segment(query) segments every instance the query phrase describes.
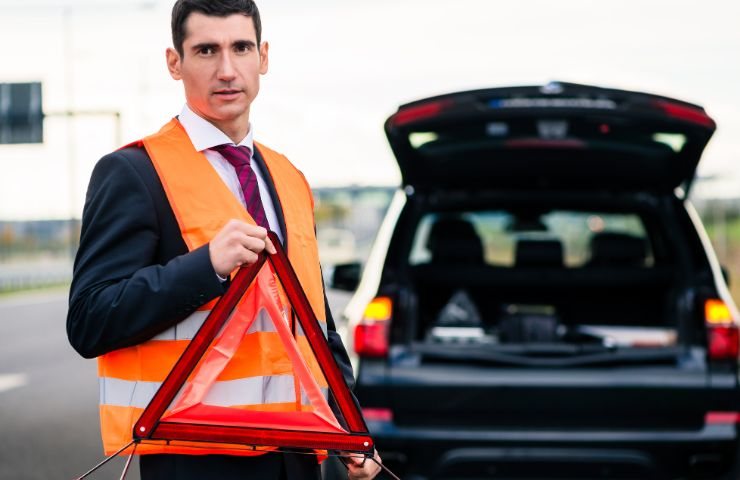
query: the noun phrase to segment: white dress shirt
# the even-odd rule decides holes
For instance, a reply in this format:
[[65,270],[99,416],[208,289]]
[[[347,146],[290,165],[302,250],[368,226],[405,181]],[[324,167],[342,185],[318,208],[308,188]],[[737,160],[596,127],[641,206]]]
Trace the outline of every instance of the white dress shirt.
[[[234,145],[233,141],[223,132],[206,120],[194,113],[186,103],[178,119],[184,128],[196,150],[204,153],[209,162],[219,175],[229,189],[246,209],[246,205],[236,171],[232,165],[217,151],[212,148],[224,144]],[[251,162],[251,167],[257,178],[260,196],[270,229],[276,233],[282,243],[284,243],[283,233],[280,228],[275,206],[264,178],[267,173],[262,171],[255,163]],[[254,151],[253,138],[253,129],[250,122],[247,136],[239,142],[237,146],[245,146],[249,148],[253,158]]]

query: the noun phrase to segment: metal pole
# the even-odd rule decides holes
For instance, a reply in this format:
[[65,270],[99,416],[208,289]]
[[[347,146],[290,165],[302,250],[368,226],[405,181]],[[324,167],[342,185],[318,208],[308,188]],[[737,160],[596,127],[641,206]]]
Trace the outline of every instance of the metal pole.
[[[74,259],[75,255],[76,233],[77,229],[75,219],[77,199],[75,182],[76,178],[76,147],[74,121],[67,121],[67,143],[68,177],[69,227],[68,237],[70,258]],[[73,81],[73,66],[72,43],[70,23],[71,21],[71,7],[65,6],[62,10],[62,15],[64,46],[64,72],[67,110],[72,111],[74,102],[73,99],[74,90]]]
[[[110,456],[105,458],[105,459],[82,475],[76,478],[75,480],[82,480],[84,479],[93,473],[98,470],[110,461],[115,458],[119,455],[125,450],[135,443],[133,440],[132,441],[117,451],[117,452]],[[128,461],[126,467],[128,469]]]
[[134,447],[132,451],[128,457],[121,475],[119,480],[124,480],[128,472],[138,444],[134,444]]
[[118,148],[122,146],[122,128],[121,115],[119,111],[114,112],[115,120],[115,148]]

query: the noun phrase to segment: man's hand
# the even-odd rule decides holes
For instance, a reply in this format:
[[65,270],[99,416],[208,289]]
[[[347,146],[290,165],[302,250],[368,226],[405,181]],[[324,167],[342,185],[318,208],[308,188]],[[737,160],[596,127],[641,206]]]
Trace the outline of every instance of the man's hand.
[[382,463],[381,459],[376,450],[374,456],[375,461],[365,458],[360,457],[357,455],[353,455],[346,457],[346,463],[348,470],[348,476],[349,480],[369,480],[377,476],[381,469],[378,463]]
[[227,277],[235,268],[256,262],[259,253],[265,250],[272,255],[277,251],[267,236],[267,230],[262,227],[249,224],[239,220],[232,219],[214,236],[209,245],[210,259],[216,273],[222,277]]

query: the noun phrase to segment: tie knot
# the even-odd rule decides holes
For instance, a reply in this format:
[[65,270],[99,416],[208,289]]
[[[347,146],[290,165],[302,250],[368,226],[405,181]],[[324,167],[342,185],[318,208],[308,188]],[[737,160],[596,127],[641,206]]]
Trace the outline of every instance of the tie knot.
[[247,146],[237,146],[229,144],[224,144],[212,148],[217,151],[234,167],[242,167],[246,165],[250,165],[251,151]]

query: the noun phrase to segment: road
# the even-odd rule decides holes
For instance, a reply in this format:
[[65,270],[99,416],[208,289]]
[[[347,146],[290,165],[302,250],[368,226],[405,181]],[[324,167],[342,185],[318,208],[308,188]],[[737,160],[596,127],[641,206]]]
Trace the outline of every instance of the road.
[[[97,407],[98,389],[95,360],[82,360],[67,343],[65,327],[67,293],[62,291],[0,297],[0,479],[30,480],[75,478],[103,459],[100,443]],[[94,475],[90,479],[118,479],[123,468],[124,459],[116,459]],[[341,292],[329,292],[329,301],[335,313],[348,301],[348,295]],[[139,480],[138,465],[134,464],[126,479]]]

